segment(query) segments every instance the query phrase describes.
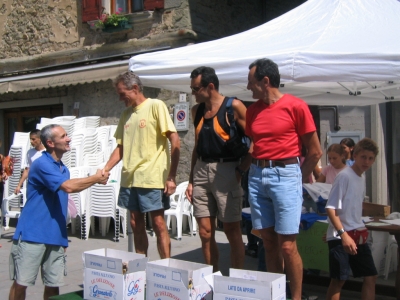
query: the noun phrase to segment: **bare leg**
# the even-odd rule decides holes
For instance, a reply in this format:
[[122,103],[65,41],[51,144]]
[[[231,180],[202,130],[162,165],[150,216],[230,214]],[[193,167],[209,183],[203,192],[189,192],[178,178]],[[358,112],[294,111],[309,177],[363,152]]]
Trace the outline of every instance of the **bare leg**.
[[162,259],[167,258],[169,258],[171,254],[171,245],[170,238],[166,225],[164,218],[164,210],[163,209],[159,210],[150,212],[150,214],[152,219],[152,223],[153,229],[157,237],[157,245],[159,254]]
[[244,265],[245,253],[244,244],[242,238],[241,230],[240,225],[240,221],[236,222],[223,223],[223,229],[227,237],[230,244],[231,251],[230,252],[231,264],[232,268],[243,269]]
[[275,232],[273,227],[268,228],[259,230],[262,238],[265,251],[265,260],[268,272],[279,273],[283,273],[284,269],[283,263],[283,259],[278,242],[278,234]]
[[303,266],[302,261],[297,249],[296,236],[295,234],[291,235],[284,235],[278,234],[278,239],[284,262],[284,268],[286,272],[288,278],[292,296],[292,300],[300,300],[302,292]]
[[24,300],[26,296],[26,292],[27,286],[18,285],[14,279],[13,285],[11,287],[9,296],[9,300]]
[[44,291],[43,299],[46,300],[48,300],[50,297],[59,295],[59,287],[51,287],[45,286]]
[[130,211],[131,215],[131,225],[134,236],[134,241],[135,249],[136,253],[145,254],[147,257],[148,244],[149,246],[146,230],[144,214],[138,211]]
[[361,295],[361,299],[364,300],[374,300],[375,298],[375,285],[377,276],[366,276],[368,277],[364,277],[364,278]]
[[196,218],[199,226],[199,233],[202,244],[202,249],[204,257],[206,264],[213,265],[213,272],[219,271],[218,265],[219,253],[215,238],[216,221],[216,217],[205,217],[201,218]]
[[340,298],[340,296],[341,290],[345,282],[344,280],[332,279],[331,280],[328,289],[326,297],[327,300],[339,300]]

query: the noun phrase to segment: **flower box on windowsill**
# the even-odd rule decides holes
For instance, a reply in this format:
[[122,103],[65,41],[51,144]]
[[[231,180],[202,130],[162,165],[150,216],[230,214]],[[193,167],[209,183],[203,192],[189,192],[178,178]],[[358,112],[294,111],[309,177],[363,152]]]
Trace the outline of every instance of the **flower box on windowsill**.
[[119,23],[118,26],[107,26],[102,28],[102,31],[105,32],[116,32],[132,28],[132,24],[129,24],[128,21],[123,21]]

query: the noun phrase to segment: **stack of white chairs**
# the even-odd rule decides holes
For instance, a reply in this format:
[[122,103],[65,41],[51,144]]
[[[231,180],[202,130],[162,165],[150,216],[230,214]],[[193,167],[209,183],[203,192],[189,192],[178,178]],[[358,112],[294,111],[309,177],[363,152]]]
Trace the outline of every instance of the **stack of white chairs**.
[[22,147],[21,164],[21,166],[24,166],[26,158],[26,154],[29,149],[31,148],[30,141],[30,136],[29,132],[15,132],[14,135],[13,142],[12,146],[18,146]]
[[105,185],[98,184],[94,185],[90,188],[89,197],[86,203],[86,215],[85,219],[86,235],[85,239],[87,239],[89,235],[89,228],[92,228],[92,234],[94,234],[94,221],[93,217],[100,217],[100,232],[104,237],[108,231],[110,222],[110,218],[114,218],[115,232],[115,236],[114,240],[118,243],[120,235],[120,222],[122,222],[123,231],[123,235],[125,238],[127,225],[126,214],[126,210],[118,207],[117,203],[120,185],[120,176],[122,164],[120,163],[113,168],[109,178],[109,182]]
[[[77,217],[71,219],[71,231],[74,235],[77,227],[76,221],[79,216],[80,223],[81,239],[86,236],[85,217],[86,204],[88,192],[88,188],[82,191],[77,193],[71,193],[70,195],[74,202],[77,210]],[[73,167],[69,169],[70,173],[70,179],[77,178],[81,178],[89,176],[92,171],[92,167],[83,166],[85,167]]]
[[98,137],[98,151],[100,152],[104,152],[104,154],[107,150],[110,133],[110,126],[100,126],[102,127],[97,127],[96,129]]
[[[21,214],[23,206],[25,205],[26,199],[26,189],[24,188],[25,189],[21,189],[19,194],[15,194],[13,193],[9,196],[3,199],[2,205],[1,208],[1,219],[0,228],[5,222],[4,230],[8,230],[9,228],[9,219],[12,218],[19,218]],[[24,202],[21,202],[21,198],[22,200]],[[15,209],[18,208],[17,210]]]
[[96,154],[98,149],[97,144],[98,140],[98,136],[97,132],[95,128],[84,128],[74,132],[71,139],[71,150],[73,150],[71,154],[71,166],[75,167],[77,166],[81,166],[85,165],[84,156],[88,154]]
[[83,117],[76,119],[75,120],[75,130],[77,130],[83,128],[95,128],[99,127],[100,123],[100,117],[98,116],[92,116],[88,117]]
[[53,118],[53,120],[58,121],[73,121],[73,123],[76,118],[75,116],[61,116]]
[[100,123],[100,116],[87,116],[89,117],[85,117],[86,124],[86,128],[95,128],[99,127]]
[[105,152],[99,152],[95,153],[85,154],[83,158],[84,164],[86,166],[97,166],[102,164],[105,162],[104,153]]
[[[167,228],[170,229],[171,225],[171,220],[172,222],[171,216],[174,216],[176,220],[177,238],[180,241],[182,237],[183,221],[183,216],[187,216],[189,224],[190,232],[191,236],[195,235],[195,230],[192,228],[195,222],[191,210],[191,205],[185,194],[188,184],[188,180],[178,185],[176,189],[175,193],[170,196],[170,203],[171,209],[165,210],[164,215],[166,219]],[[175,234],[175,227],[176,226],[172,225],[172,233]]]

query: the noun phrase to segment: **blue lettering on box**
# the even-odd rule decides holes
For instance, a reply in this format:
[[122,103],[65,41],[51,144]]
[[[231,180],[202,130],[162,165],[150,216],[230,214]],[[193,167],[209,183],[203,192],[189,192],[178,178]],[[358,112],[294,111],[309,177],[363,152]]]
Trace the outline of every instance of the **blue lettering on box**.
[[162,274],[157,273],[153,273],[153,276],[156,277],[162,278],[166,279],[166,276]]
[[236,291],[236,287],[234,286],[232,286],[228,285],[228,290],[232,290]]
[[128,288],[128,292],[127,296],[129,296],[136,295],[139,291],[140,293],[139,285],[139,281],[141,280],[136,280],[135,282],[133,281],[130,282]]
[[256,289],[252,288],[250,288],[244,287],[243,290],[243,292],[250,293],[251,293],[255,294],[256,293]]
[[102,267],[102,264],[100,263],[91,261],[90,264],[91,265],[99,267]]
[[96,286],[90,287],[90,296],[95,298],[99,298],[101,296],[108,298],[112,298],[116,299],[116,297],[117,293],[116,293],[111,290],[99,289],[97,285],[94,285]]

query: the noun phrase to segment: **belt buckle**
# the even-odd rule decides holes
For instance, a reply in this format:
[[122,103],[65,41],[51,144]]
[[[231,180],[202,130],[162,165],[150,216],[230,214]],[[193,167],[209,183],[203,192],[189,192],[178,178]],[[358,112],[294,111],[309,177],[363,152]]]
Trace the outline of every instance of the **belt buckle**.
[[281,161],[274,161],[274,165],[276,168],[276,166],[280,167],[285,168],[285,163]]

